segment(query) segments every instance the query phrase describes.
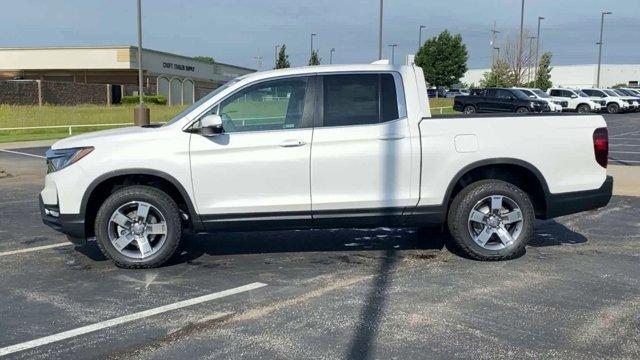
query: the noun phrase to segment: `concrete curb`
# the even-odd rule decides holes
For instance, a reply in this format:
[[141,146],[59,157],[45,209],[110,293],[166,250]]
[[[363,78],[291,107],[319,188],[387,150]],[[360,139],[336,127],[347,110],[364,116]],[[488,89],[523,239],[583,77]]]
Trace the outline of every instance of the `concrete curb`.
[[25,141],[5,143],[0,143],[0,149],[6,149],[6,150],[22,148],[39,147],[49,147],[56,142],[61,139],[51,139],[47,140]]
[[614,187],[613,191],[614,195],[640,196],[640,166],[631,166],[609,165],[607,170],[608,174],[614,177]]

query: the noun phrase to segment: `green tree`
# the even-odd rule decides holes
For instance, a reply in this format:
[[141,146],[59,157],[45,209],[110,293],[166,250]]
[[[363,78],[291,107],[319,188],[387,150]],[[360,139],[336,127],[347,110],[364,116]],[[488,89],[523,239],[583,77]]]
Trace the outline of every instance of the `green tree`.
[[537,75],[533,83],[533,87],[539,88],[543,90],[546,90],[552,87],[551,76],[551,72],[553,68],[550,66],[551,62],[552,54],[551,52],[546,52],[542,54],[539,65],[537,71]]
[[468,52],[460,34],[452,36],[447,29],[437,36],[427,40],[418,51],[415,58],[415,63],[422,68],[425,76],[425,80],[432,86],[441,86],[450,87],[458,83],[467,70]]
[[483,75],[483,79],[480,80],[480,86],[485,88],[494,87],[510,87],[515,85],[514,77],[509,65],[505,60],[498,59],[493,66],[490,72],[485,72]]
[[193,58],[202,61],[213,63],[215,62],[214,58],[213,58],[209,56],[196,56]]
[[286,45],[282,44],[278,53],[278,57],[275,66],[276,69],[289,68],[290,66],[289,57],[286,53]]
[[315,65],[320,65],[321,61],[321,59],[318,54],[318,52],[317,50],[313,50],[309,60],[308,65],[312,66]]

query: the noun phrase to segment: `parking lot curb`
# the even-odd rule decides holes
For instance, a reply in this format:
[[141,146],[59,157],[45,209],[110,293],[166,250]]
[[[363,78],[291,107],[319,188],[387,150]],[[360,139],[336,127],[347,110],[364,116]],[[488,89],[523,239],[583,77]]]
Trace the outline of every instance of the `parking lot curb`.
[[25,141],[5,143],[0,143],[0,148],[5,150],[10,149],[28,148],[37,147],[49,147],[61,139],[50,139],[52,140],[47,140]]
[[608,174],[614,177],[614,187],[613,191],[614,195],[640,196],[640,166],[631,166],[609,165],[608,170]]

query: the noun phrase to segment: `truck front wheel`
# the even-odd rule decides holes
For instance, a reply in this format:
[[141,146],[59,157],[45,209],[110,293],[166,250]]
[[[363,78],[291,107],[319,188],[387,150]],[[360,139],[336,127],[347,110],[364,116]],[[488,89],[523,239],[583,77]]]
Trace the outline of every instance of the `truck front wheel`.
[[465,188],[457,195],[452,203],[448,213],[448,227],[455,243],[464,254],[474,259],[481,260],[504,260],[513,258],[521,255],[533,233],[534,211],[531,201],[528,195],[513,184],[498,180],[483,180],[473,183]]
[[112,259],[118,266],[128,268],[150,268],[159,266],[172,257],[178,247],[181,236],[181,224],[178,207],[174,200],[161,190],[148,186],[134,185],[117,190],[106,199],[98,211],[95,223],[95,231],[97,244],[104,255]]

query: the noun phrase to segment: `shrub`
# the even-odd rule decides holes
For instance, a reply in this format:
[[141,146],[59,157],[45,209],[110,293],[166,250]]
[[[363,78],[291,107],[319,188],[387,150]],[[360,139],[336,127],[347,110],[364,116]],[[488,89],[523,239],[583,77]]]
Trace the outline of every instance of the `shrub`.
[[[165,105],[167,104],[167,100],[164,96],[158,95],[154,95],[152,96],[143,96],[143,99],[145,103],[157,104],[161,105]],[[121,104],[138,104],[139,102],[139,97],[137,96],[123,96],[121,99]]]

